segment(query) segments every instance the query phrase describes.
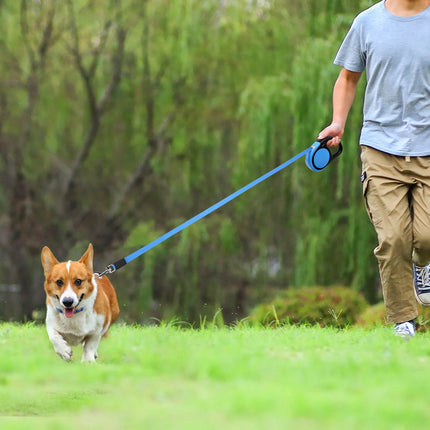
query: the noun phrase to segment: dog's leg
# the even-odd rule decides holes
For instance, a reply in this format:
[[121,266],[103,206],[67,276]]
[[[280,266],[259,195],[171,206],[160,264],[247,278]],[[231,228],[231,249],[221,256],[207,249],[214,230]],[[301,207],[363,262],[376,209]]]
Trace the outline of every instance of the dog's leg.
[[83,345],[83,349],[82,362],[88,361],[89,362],[94,362],[98,356],[97,353],[98,346],[101,339],[101,335],[90,335],[86,337]]
[[72,349],[60,333],[55,330],[51,328],[47,328],[48,337],[52,344],[56,353],[65,361],[71,361],[72,353]]

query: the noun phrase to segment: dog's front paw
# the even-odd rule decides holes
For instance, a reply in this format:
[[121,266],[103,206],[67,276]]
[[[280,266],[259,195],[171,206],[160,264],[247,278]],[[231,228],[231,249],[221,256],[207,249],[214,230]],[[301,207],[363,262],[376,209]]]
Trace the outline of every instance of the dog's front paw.
[[63,360],[67,361],[71,361],[72,355],[73,354],[72,349],[68,344],[64,343],[64,345],[54,347],[55,351]]
[[82,362],[95,362],[98,356],[96,351],[94,354],[93,352],[84,351],[82,358]]
[[101,336],[97,335],[91,335],[93,336],[88,336],[85,340],[83,350],[82,361],[85,362],[95,362],[98,356],[97,351]]

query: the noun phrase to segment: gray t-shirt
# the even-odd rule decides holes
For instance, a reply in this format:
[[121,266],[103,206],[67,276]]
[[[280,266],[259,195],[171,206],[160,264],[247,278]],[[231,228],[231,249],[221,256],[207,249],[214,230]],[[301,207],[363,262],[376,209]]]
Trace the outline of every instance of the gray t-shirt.
[[430,156],[430,7],[418,14],[410,17],[400,17],[392,14],[386,10],[384,0],[357,15],[335,58],[334,63],[354,72],[366,71],[367,81],[364,103],[363,125],[359,143],[394,155],[405,156]]

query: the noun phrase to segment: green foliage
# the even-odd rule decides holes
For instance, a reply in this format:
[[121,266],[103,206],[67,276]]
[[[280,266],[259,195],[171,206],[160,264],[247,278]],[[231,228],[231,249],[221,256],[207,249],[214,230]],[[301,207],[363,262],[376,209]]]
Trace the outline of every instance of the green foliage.
[[[366,328],[381,326],[389,324],[387,321],[386,316],[385,306],[383,302],[370,306],[366,307],[357,320],[357,325]],[[430,328],[430,307],[422,306],[417,304],[418,312],[418,316],[415,321],[416,330],[422,332],[428,331]]]
[[386,311],[385,306],[383,302],[366,307],[357,319],[356,324],[362,327],[369,328],[377,326],[387,325],[388,323],[386,317]]
[[418,308],[418,316],[415,321],[416,327],[417,330],[422,332],[430,330],[430,308],[428,307],[419,305]]
[[298,290],[292,289],[288,290],[283,294],[275,298],[269,303],[259,305],[251,312],[250,321],[254,323],[261,324],[265,326],[280,326],[286,324],[307,324],[341,328],[354,324],[366,305],[366,303],[362,295],[350,288],[339,286],[332,287],[323,287],[303,288]]
[[[102,267],[135,250],[311,145],[320,129],[331,119],[331,91],[338,69],[330,63],[354,15],[370,1],[273,0],[265,1],[234,0],[108,1],[71,0],[38,2],[25,0],[1,3],[0,122],[0,284],[19,284],[23,291],[22,309],[16,309],[17,318],[30,317],[34,309],[43,307],[42,273],[39,254],[43,245],[49,245],[60,258],[70,258],[89,242],[95,246],[96,266]],[[177,316],[198,323],[201,315],[210,316],[221,307],[226,321],[243,318],[264,285],[273,290],[285,285],[342,284],[363,292],[369,300],[377,301],[377,268],[371,250],[376,239],[363,207],[359,180],[360,172],[357,141],[361,120],[360,91],[344,137],[344,154],[323,173],[309,172],[301,160],[182,234],[161,245],[114,276],[124,315],[135,321]]]

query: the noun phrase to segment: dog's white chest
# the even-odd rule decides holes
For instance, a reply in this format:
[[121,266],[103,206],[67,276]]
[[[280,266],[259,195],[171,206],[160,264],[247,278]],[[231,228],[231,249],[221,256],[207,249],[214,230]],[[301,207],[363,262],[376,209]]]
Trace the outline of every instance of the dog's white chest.
[[97,314],[92,310],[86,309],[70,318],[66,318],[65,315],[52,308],[52,307],[48,305],[46,324],[59,332],[68,343],[73,346],[81,344],[87,336],[95,334],[103,335],[103,328],[105,320],[104,315]]

